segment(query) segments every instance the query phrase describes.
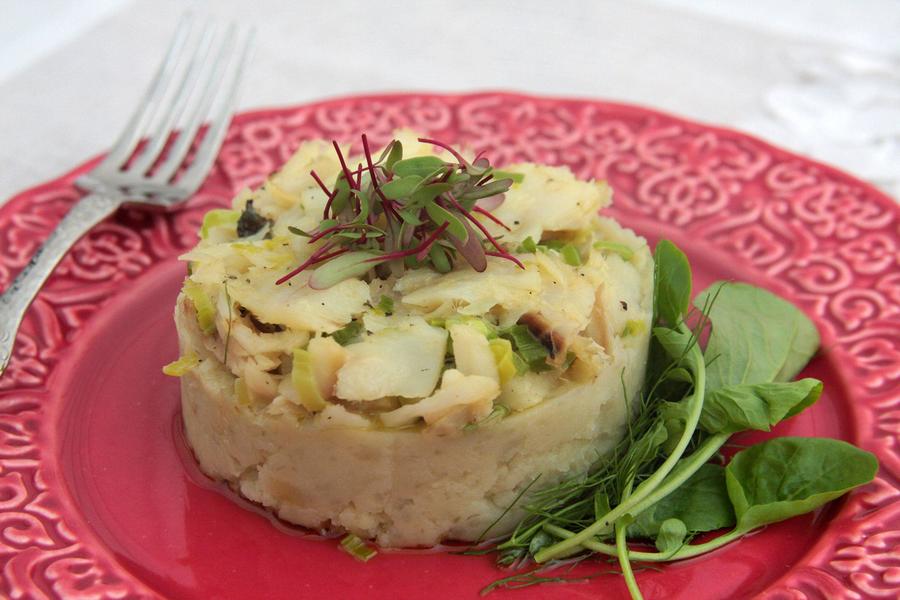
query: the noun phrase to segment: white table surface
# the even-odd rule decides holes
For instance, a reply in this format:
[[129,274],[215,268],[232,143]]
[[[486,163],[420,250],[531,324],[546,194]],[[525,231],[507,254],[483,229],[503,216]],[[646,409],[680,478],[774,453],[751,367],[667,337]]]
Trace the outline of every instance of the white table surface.
[[548,94],[603,98],[638,103],[703,121],[741,128],[845,168],[900,198],[900,3],[893,0],[779,2],[774,0],[740,3],[711,0],[577,1],[483,1],[473,2],[329,0],[323,2],[274,0],[189,2],[174,0],[0,0],[0,200],[67,170],[109,146],[147,84],[181,13],[189,6],[220,17],[255,23],[258,43],[240,102],[242,108],[291,104],[332,96],[374,91],[507,89]]

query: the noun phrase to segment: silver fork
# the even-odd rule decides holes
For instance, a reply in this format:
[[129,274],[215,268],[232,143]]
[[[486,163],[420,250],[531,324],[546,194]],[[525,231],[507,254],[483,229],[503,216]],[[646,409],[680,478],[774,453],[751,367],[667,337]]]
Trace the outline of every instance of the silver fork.
[[[0,376],[8,365],[16,334],[27,309],[50,274],[71,246],[94,226],[125,204],[170,209],[186,200],[199,188],[214,162],[226,133],[236,99],[237,90],[253,38],[253,31],[231,24],[225,27],[187,15],[180,21],[168,50],[140,104],[106,158],[95,168],[75,183],[88,193],[75,204],[0,298]],[[185,159],[196,139],[197,147],[191,162]],[[206,131],[198,138],[203,123],[209,121]]]

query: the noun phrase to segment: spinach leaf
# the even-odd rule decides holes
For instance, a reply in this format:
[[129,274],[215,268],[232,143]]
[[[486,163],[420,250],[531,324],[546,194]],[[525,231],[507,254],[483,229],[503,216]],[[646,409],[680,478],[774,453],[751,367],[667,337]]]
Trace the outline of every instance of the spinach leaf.
[[[789,381],[796,377],[816,353],[820,344],[820,336],[814,324],[801,312],[798,318],[796,314],[793,322],[796,330],[781,368],[776,376],[774,381]],[[791,308],[800,312],[794,305],[788,304]]]
[[683,546],[687,535],[687,529],[685,523],[676,518],[671,518],[666,520],[660,525],[655,542],[656,547],[660,552],[667,553],[674,553]]
[[[767,431],[782,420],[797,414],[815,402],[822,393],[822,383],[815,379],[808,378],[794,382],[730,386],[707,392],[698,427],[709,433],[735,433],[747,430]],[[684,428],[689,408],[684,402],[661,402],[659,410],[660,417],[668,433],[668,440],[662,447],[667,453],[672,451],[672,440],[677,440]]]
[[735,516],[725,483],[725,467],[708,463],[703,465],[677,489],[637,516],[635,522],[629,529],[629,535],[648,538],[657,537],[666,521],[670,519],[677,519],[683,524],[688,532],[694,533],[710,531],[733,526],[735,522]]
[[700,428],[711,433],[735,433],[747,430],[756,430],[767,431],[783,419],[798,413],[815,402],[821,394],[823,385],[819,380],[808,378],[788,383],[779,382],[735,385],[717,389],[707,394],[700,420]]
[[743,283],[717,282],[699,294],[693,303],[701,309],[708,304],[712,328],[705,354],[708,362],[708,389],[713,390],[730,385],[763,383],[788,380],[801,370],[818,347],[819,337],[815,327],[801,311],[790,303],[765,290]]
[[654,274],[655,278],[654,295],[654,323],[659,319],[670,326],[675,327],[687,312],[690,302],[692,283],[691,269],[685,254],[674,244],[667,240],[661,240],[656,246],[654,254]]
[[767,441],[737,453],[726,468],[726,485],[737,519],[737,529],[745,531],[809,512],[859,486],[872,481],[877,471],[878,465],[875,456],[838,439],[783,437]]

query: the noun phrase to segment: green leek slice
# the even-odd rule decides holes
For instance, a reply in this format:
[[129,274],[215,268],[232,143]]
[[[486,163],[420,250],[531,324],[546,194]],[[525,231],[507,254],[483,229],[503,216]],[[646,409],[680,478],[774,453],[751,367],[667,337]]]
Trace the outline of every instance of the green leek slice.
[[291,381],[299,397],[300,403],[311,412],[321,411],[328,405],[320,392],[314,375],[311,352],[304,349],[295,349],[293,355]]

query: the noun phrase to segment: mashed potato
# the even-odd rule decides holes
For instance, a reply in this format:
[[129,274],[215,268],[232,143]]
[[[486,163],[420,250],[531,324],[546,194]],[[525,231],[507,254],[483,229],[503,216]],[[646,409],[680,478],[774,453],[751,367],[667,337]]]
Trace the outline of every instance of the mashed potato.
[[[338,174],[337,159],[324,142],[309,142],[258,190],[239,193],[232,210],[208,214],[198,246],[183,257],[192,268],[174,312],[180,341],[183,415],[187,438],[203,471],[274,511],[282,519],[308,527],[345,530],[387,546],[429,546],[446,539],[475,540],[530,483],[537,489],[586,470],[619,440],[643,379],[652,309],[652,260],[645,241],[597,212],[611,202],[606,184],[577,181],[567,169],[528,163],[505,168],[522,176],[494,212],[512,231],[484,221],[526,268],[492,256],[481,274],[461,260],[445,275],[421,267],[382,279],[349,278],[324,290],[311,289],[306,272],[277,287],[275,281],[311,254],[311,246],[288,228],[316,228],[327,198],[308,174],[313,168],[328,182]],[[524,364],[516,348],[530,340],[547,348],[547,360]],[[490,531],[493,536],[508,531],[523,514],[513,509]],[[408,155],[431,152],[408,135],[402,138]],[[249,201],[261,226],[247,228],[243,218]],[[563,244],[578,250],[576,262],[560,250]]]

